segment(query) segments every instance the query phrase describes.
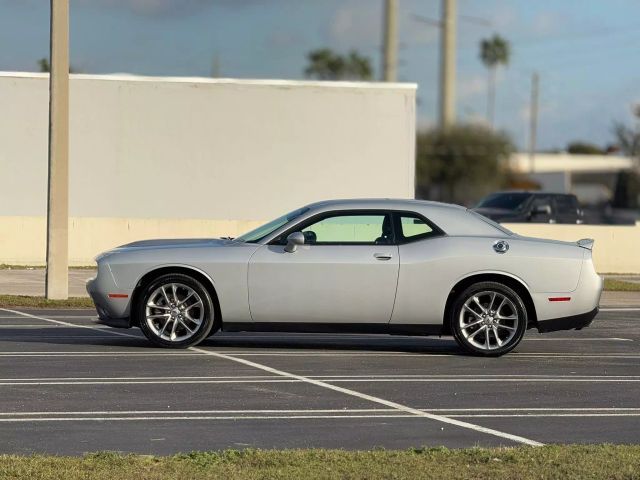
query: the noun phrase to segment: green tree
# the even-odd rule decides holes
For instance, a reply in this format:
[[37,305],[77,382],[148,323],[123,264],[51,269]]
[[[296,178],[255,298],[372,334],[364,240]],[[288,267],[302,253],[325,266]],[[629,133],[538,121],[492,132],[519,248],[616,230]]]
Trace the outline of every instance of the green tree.
[[[638,208],[640,205],[640,176],[636,170],[634,171],[619,171],[612,203],[614,207],[623,208]],[[633,126],[628,126],[621,122],[614,123],[613,131],[619,148],[624,154],[635,159],[637,168],[640,161],[640,105],[634,107],[634,115],[637,123]]]
[[312,78],[320,80],[371,80],[373,77],[373,70],[371,60],[367,57],[360,55],[357,51],[353,50],[346,55],[341,55],[327,48],[310,51],[307,56],[308,64],[304,72],[307,78]]
[[489,124],[493,126],[495,113],[495,89],[497,68],[501,65],[506,65],[510,62],[511,51],[509,42],[505,39],[495,33],[491,38],[481,40],[480,45],[480,58],[483,64],[487,67],[489,76],[488,81],[487,118]]
[[640,158],[640,104],[634,108],[634,115],[637,121],[635,126],[630,127],[621,122],[614,122],[613,132],[616,138],[617,143],[620,149],[625,155],[636,158]]
[[[51,69],[50,62],[48,58],[44,57],[37,61],[38,67],[39,67],[39,71],[43,73],[49,73]],[[69,68],[69,73],[78,73],[71,65]]]
[[467,203],[475,201],[480,197],[493,190],[502,187],[507,179],[506,175],[507,169],[505,164],[514,149],[512,142],[506,134],[482,126],[458,124],[445,130],[435,129],[417,134],[417,179],[418,195],[423,198],[428,198],[457,203]]
[[587,142],[575,141],[570,143],[567,147],[567,152],[573,154],[603,155],[606,154],[604,149],[594,144]]

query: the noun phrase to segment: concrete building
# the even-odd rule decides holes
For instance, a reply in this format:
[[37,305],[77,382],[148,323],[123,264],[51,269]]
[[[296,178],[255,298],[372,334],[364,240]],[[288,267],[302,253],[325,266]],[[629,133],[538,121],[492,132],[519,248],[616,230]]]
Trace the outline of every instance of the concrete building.
[[528,153],[515,153],[510,159],[510,168],[517,172],[525,174],[540,185],[542,190],[576,194],[583,204],[595,204],[604,203],[611,199],[615,186],[618,172],[632,170],[638,167],[633,158],[614,155],[594,155],[559,153],[555,154],[535,153],[533,164]]
[[[415,178],[415,84],[406,84],[186,78],[158,78],[122,76],[71,75],[70,92],[70,264],[91,264],[96,253],[133,240],[156,237],[195,237],[233,236],[305,203],[330,198],[365,197],[413,198]],[[48,78],[46,74],[0,72],[0,183],[0,263],[44,264],[46,213]]]

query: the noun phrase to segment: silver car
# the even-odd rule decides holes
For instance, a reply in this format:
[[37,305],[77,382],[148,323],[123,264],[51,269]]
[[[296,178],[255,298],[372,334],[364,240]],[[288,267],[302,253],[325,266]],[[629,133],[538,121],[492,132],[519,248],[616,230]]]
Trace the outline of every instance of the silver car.
[[193,239],[136,241],[97,256],[98,273],[86,286],[96,306],[101,322],[116,327],[138,327],[157,346],[180,348],[194,346],[217,331],[358,332],[408,335],[452,335],[464,350],[477,355],[498,356],[513,350],[530,327],[542,332],[584,328],[596,315],[603,283],[592,262],[593,240],[580,240],[575,243],[520,237],[486,218],[463,207],[427,201],[374,199],[321,201],[293,211],[235,239]]

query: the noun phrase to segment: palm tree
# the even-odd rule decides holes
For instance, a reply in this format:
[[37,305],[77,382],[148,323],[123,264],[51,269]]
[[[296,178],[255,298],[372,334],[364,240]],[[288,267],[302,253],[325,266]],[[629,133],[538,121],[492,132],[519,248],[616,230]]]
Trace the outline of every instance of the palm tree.
[[496,72],[499,65],[508,65],[510,58],[510,45],[507,40],[496,34],[494,34],[491,38],[483,39],[480,44],[480,58],[483,63],[488,69],[489,74],[488,87],[487,114],[487,119],[492,127],[494,123],[495,99],[495,94]]

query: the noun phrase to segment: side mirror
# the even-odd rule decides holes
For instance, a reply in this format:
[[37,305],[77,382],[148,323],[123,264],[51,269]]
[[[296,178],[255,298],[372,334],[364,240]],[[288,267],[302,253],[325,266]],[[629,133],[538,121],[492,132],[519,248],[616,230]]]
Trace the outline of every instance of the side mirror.
[[551,215],[551,209],[550,205],[539,205],[535,207],[533,211],[533,215]]
[[287,238],[287,243],[284,250],[289,253],[294,253],[299,245],[304,245],[305,241],[305,238],[302,232],[292,232]]

